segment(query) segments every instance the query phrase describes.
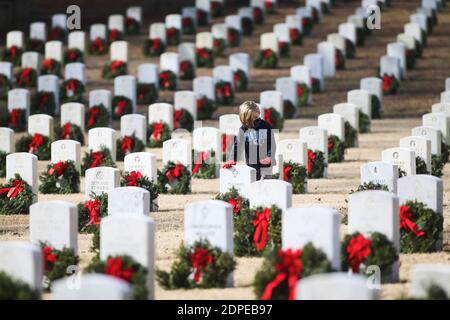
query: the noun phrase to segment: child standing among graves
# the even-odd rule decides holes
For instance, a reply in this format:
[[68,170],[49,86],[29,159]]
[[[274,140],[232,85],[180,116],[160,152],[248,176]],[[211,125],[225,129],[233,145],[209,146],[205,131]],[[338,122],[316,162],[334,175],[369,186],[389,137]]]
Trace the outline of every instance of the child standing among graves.
[[245,147],[245,156],[246,164],[256,170],[257,174],[257,180],[265,178],[271,178],[272,174],[272,167],[276,164],[274,156],[276,148],[275,141],[271,126],[264,120],[260,118],[260,110],[258,105],[253,101],[247,101],[240,105],[239,117],[242,125],[237,136],[234,140],[234,145],[230,153],[229,160],[223,166],[223,168],[231,168],[238,160],[238,155],[242,155],[242,148]]

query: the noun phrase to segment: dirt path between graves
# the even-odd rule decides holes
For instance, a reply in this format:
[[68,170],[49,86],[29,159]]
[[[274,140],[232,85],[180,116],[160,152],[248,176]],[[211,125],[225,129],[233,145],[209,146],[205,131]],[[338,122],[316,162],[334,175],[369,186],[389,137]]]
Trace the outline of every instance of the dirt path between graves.
[[[366,162],[380,160],[382,149],[398,146],[399,139],[410,134],[410,129],[421,124],[420,115],[431,110],[431,105],[438,102],[445,78],[450,75],[450,57],[448,53],[450,46],[450,7],[439,14],[440,23],[429,38],[429,44],[414,70],[408,71],[407,79],[403,81],[398,95],[384,98],[385,117],[408,117],[400,119],[373,120],[372,133],[360,136],[360,148],[348,149],[343,163],[329,165],[329,179],[309,180],[309,195],[293,195],[293,206],[318,203],[335,207],[344,212],[346,207],[346,199],[350,191],[359,185],[359,167]],[[386,44],[393,41],[416,8],[420,5],[420,1],[398,0],[382,15],[382,29],[367,39],[365,47],[357,49],[357,59],[347,60],[347,70],[338,71],[336,79],[326,80],[326,92],[314,96],[313,106],[301,110],[301,119],[285,121],[285,129],[280,135],[280,139],[297,138],[299,128],[316,124],[316,116],[325,112],[331,112],[333,104],[346,101],[346,91],[359,88],[359,78],[375,75],[380,56],[385,54]],[[161,195],[159,199],[160,211],[151,214],[157,223],[156,242],[156,267],[169,268],[175,256],[175,252],[183,239],[183,211],[186,204],[194,201],[214,198],[220,184],[215,180],[193,180],[193,193],[189,195]],[[322,23],[314,28],[313,35],[305,39],[303,47],[292,47],[291,58],[282,60],[280,69],[267,71],[252,70],[252,81],[249,92],[236,94],[236,107],[221,107],[220,114],[236,112],[238,104],[246,99],[259,100],[259,91],[273,89],[276,77],[289,75],[289,66],[302,63],[304,55],[315,51],[317,43],[324,40],[328,33],[336,32],[338,23],[345,22],[347,16],[353,14],[358,1],[338,4]],[[237,258],[238,266],[234,274],[236,287],[224,289],[166,291],[156,286],[156,299],[255,299],[251,285],[255,274],[262,262],[262,258]],[[400,283],[383,285],[381,298],[388,299],[399,298],[408,292],[409,269],[416,263],[450,263],[450,197],[450,165],[444,168],[444,251],[437,254],[401,254]],[[28,216],[0,216],[0,240],[29,239]],[[258,47],[260,33],[271,30],[271,24],[284,20],[285,14],[294,14],[295,6],[284,5],[279,14],[269,18],[268,24],[257,28],[254,37],[243,40],[243,47],[229,52],[245,51],[253,54]],[[88,89],[104,88],[112,90],[112,82],[101,80],[101,68],[106,58],[87,56]],[[130,37],[130,74],[136,74],[138,64],[146,62],[158,63],[158,59],[143,57],[141,45],[145,36]],[[94,254],[90,251],[91,235],[79,235],[79,250],[83,266],[87,264]],[[39,194],[39,201],[62,199],[74,203],[82,202],[84,193],[84,178],[81,193],[64,196]],[[164,101],[173,102],[173,93],[163,92],[160,98]],[[160,166],[162,154],[161,149],[147,149],[146,151],[156,154]],[[39,173],[44,170],[48,162],[39,160]],[[191,82],[183,81],[180,89],[191,89]],[[211,75],[212,70],[200,69],[198,75]],[[217,59],[216,65],[227,64],[227,58]],[[139,106],[139,112],[145,114],[147,106]],[[218,126],[218,121],[208,121],[206,125]],[[119,169],[123,169],[123,162],[118,162]],[[346,233],[346,227],[342,224],[342,232]],[[186,37],[186,41],[192,41],[193,37]],[[113,127],[120,129],[117,121]]]

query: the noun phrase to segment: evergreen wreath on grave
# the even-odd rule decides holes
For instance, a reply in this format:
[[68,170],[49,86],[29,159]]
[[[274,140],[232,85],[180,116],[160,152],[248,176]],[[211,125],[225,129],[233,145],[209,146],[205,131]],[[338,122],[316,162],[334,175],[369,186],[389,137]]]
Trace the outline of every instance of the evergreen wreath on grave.
[[276,10],[274,2],[269,0],[265,0],[264,3],[265,10],[267,14],[275,14],[276,12]]
[[280,57],[289,57],[290,55],[290,43],[288,42],[283,41],[279,41],[278,44],[279,51]]
[[291,44],[297,46],[301,46],[303,43],[303,38],[302,34],[300,30],[296,28],[290,28],[289,30],[289,34],[291,42]]
[[281,245],[281,220],[282,210],[275,205],[268,207],[260,207],[242,210],[240,215],[235,216],[234,223],[234,254],[239,257],[244,256],[261,256],[265,250],[275,248]]
[[24,68],[20,69],[18,73],[16,75],[16,83],[18,87],[27,88],[36,87],[37,79],[37,71],[30,67],[28,68]]
[[264,109],[264,120],[274,129],[282,130],[284,126],[284,119],[283,119],[278,111],[272,107]]
[[21,137],[16,143],[16,152],[26,152],[31,153],[37,156],[39,160],[50,160],[51,150],[51,143],[50,138],[39,133],[36,133],[32,136],[31,134],[27,134]]
[[123,40],[124,38],[123,32],[122,32],[117,29],[112,29],[108,31],[108,40],[107,40],[109,44],[110,44],[115,41]]
[[351,41],[349,39],[345,39],[346,54],[346,58],[350,59],[355,58],[355,50],[356,52],[355,44]]
[[3,50],[1,57],[1,61],[5,61],[10,62],[15,66],[19,66],[21,62],[21,58],[23,51],[23,49],[14,45],[12,46]]
[[297,101],[297,107],[303,107],[307,105],[308,103],[310,90],[306,83],[297,83],[297,89],[296,93],[298,98]]
[[381,103],[377,96],[373,94],[371,94],[371,106],[372,118],[375,119],[381,119],[381,114],[382,112],[381,107]]
[[235,187],[231,187],[228,192],[222,194],[218,194],[215,198],[216,200],[220,200],[228,203],[232,206],[233,210],[234,217],[238,216],[242,213],[249,209],[249,201],[239,195],[238,191]]
[[89,107],[86,111],[85,121],[86,121],[85,127],[87,131],[93,128],[100,127],[108,127],[109,125],[110,119],[110,115],[108,111],[104,105],[102,104],[98,105]]
[[264,14],[261,8],[257,7],[253,7],[252,10],[253,15],[253,19],[255,23],[255,24],[260,25],[264,23]]
[[44,262],[44,278],[49,281],[45,289],[50,292],[51,284],[55,280],[63,278],[67,276],[67,267],[72,266],[79,265],[80,259],[78,255],[74,254],[73,250],[65,247],[61,250],[56,249],[51,246],[46,242],[41,241],[40,246]]
[[207,48],[197,48],[196,51],[197,67],[204,68],[212,68],[214,65],[214,56],[212,50]]
[[442,177],[443,173],[443,168],[445,164],[442,160],[441,157],[441,156],[436,155],[432,155],[432,160],[431,158],[432,164],[432,170],[431,174],[434,176],[439,178]]
[[97,228],[94,229],[92,235],[92,244],[90,248],[90,251],[95,252],[98,254],[100,249],[100,228],[98,225]]
[[152,211],[156,211],[158,207],[157,200],[159,194],[158,190],[158,186],[151,181],[149,177],[145,176],[139,171],[133,171],[122,173],[120,184],[122,187],[127,186],[133,186],[142,188],[146,190],[150,193],[150,208],[152,208]]
[[411,69],[414,68],[416,61],[416,53],[414,49],[408,49],[407,47],[406,52],[406,59],[407,69]]
[[222,6],[222,2],[220,1],[216,1],[212,0],[210,1],[211,7],[211,11],[212,17],[218,17],[222,15],[222,11],[223,7]]
[[444,140],[442,140],[441,145],[441,158],[443,163],[447,163],[449,158],[450,150],[450,146],[445,143]]
[[355,146],[357,136],[357,132],[348,121],[345,121],[344,130],[345,128],[345,140],[344,144],[345,148],[351,148]]
[[269,69],[273,69],[277,68],[278,63],[278,59],[277,55],[273,50],[269,49],[265,49],[263,50],[259,50],[257,54],[256,58],[254,61],[254,67],[257,68]]
[[188,17],[184,17],[183,16],[182,21],[183,34],[190,35],[192,35],[196,33],[196,29],[195,24],[192,18]]
[[354,273],[365,274],[365,269],[369,266],[376,265],[380,268],[382,279],[388,278],[391,274],[392,270],[391,269],[392,265],[398,258],[393,244],[384,234],[377,232],[370,233],[368,237],[363,236],[360,232],[356,232],[350,235],[346,235],[341,243],[341,267],[342,271],[350,270]]
[[311,77],[311,85],[312,91],[313,93],[317,93],[321,92],[321,87],[320,80],[316,78]]
[[8,92],[8,91],[12,89],[12,84],[10,80],[3,74],[0,74],[0,100],[7,100]]
[[133,110],[132,103],[131,99],[125,96],[119,95],[118,96],[114,96],[112,100],[112,108],[113,112],[112,115],[113,119],[118,119],[118,120],[124,115],[133,113]]
[[222,149],[222,161],[227,161],[227,158],[230,153],[231,149],[234,145],[234,141],[235,137],[234,135],[230,135],[222,134],[222,145],[221,143]]
[[239,69],[235,71],[234,71],[233,75],[234,87],[235,87],[237,91],[246,91],[248,86],[248,81],[246,73],[243,70]]
[[170,271],[156,270],[156,278],[159,284],[166,290],[180,289],[209,288],[222,288],[226,287],[229,274],[234,271],[237,264],[232,255],[227,252],[222,251],[219,247],[213,247],[208,240],[200,240],[191,245],[186,245],[182,244],[177,252],[175,261],[172,265]]
[[145,56],[152,56],[156,57],[161,55],[161,54],[165,52],[166,48],[166,46],[164,42],[159,38],[154,38],[152,39],[146,39],[144,43],[144,51],[143,51]]
[[84,63],[84,55],[82,51],[76,48],[71,48],[67,50],[64,55],[64,62],[65,64],[78,62],[80,63]]
[[450,300],[450,296],[448,296],[445,290],[439,285],[435,283],[434,283],[428,287],[426,291],[427,294],[426,299],[429,300]]
[[21,108],[16,108],[11,110],[10,110],[7,116],[6,123],[7,121],[7,127],[14,130],[14,132],[22,132],[26,130],[27,124],[26,110]]
[[327,273],[332,271],[331,265],[323,251],[314,247],[310,241],[301,249],[290,249],[284,250],[280,248],[274,248],[266,253],[264,257],[264,261],[262,266],[255,276],[253,284],[253,290],[257,298],[263,300],[294,300],[296,293],[296,285],[298,280],[313,275]]
[[63,103],[74,102],[78,102],[82,103],[83,101],[83,94],[85,91],[85,85],[80,81],[76,79],[68,79],[63,82],[60,89],[61,98],[61,102]]
[[253,32],[254,28],[254,24],[252,19],[249,17],[241,17],[241,22],[242,32],[244,36],[251,36]]
[[405,204],[400,206],[400,253],[413,253],[436,252],[436,244],[443,229],[443,215],[427,207],[424,203],[416,201],[407,201]]
[[191,80],[195,78],[195,73],[196,75],[195,68],[195,67],[191,61],[187,60],[184,60],[180,62],[180,79],[185,80]]
[[124,255],[108,256],[105,261],[100,260],[98,254],[86,268],[85,271],[89,273],[105,274],[125,281],[132,285],[133,295],[133,299],[138,300],[146,300],[148,297],[148,290],[146,286],[147,280],[147,269],[128,255]]
[[41,69],[41,75],[47,75],[51,74],[59,76],[61,72],[61,63],[58,61],[54,59],[50,58],[46,59],[45,58],[42,62]]
[[219,81],[215,83],[215,88],[216,102],[221,105],[230,105],[233,103],[234,99],[234,91],[230,82],[223,81]]
[[23,180],[19,174],[15,174],[14,178],[9,179],[6,183],[0,185],[0,215],[8,215],[29,214],[29,207],[32,205],[34,196],[31,187],[27,182]]
[[27,39],[26,44],[26,51],[32,51],[44,54],[45,48],[45,42],[39,39],[35,39],[29,38],[31,39]]
[[227,44],[225,39],[219,38],[214,38],[213,41],[213,54],[215,58],[222,56],[224,54],[227,47]]
[[6,176],[6,156],[8,155],[5,151],[1,150],[0,151],[0,178],[2,178]]
[[193,129],[193,126],[194,122],[193,118],[191,114],[188,110],[184,109],[174,110],[174,128],[177,129],[182,128],[188,130],[190,133]]
[[66,32],[63,28],[56,26],[54,27],[52,27],[48,34],[47,41],[59,41],[64,42],[66,37]]
[[113,79],[118,76],[125,75],[128,73],[128,68],[127,63],[124,62],[119,60],[115,60],[113,61],[105,64],[102,70],[102,78],[105,79]]
[[416,58],[420,58],[422,57],[423,49],[422,44],[416,39],[414,39],[415,45],[415,54]]
[[53,116],[55,112],[56,105],[55,98],[55,94],[52,92],[42,91],[38,91],[33,98],[32,109],[32,114],[36,114],[41,113],[47,114]]
[[168,90],[172,91],[176,90],[177,84],[177,77],[175,73],[173,71],[169,70],[165,70],[159,73],[159,86],[161,90]]
[[227,38],[228,46],[231,47],[239,47],[241,42],[241,36],[239,30],[238,30],[234,28],[228,28],[227,33]]
[[80,174],[72,160],[67,161],[62,161],[54,163],[50,163],[47,167],[47,170],[43,172],[39,178],[41,184],[39,187],[39,191],[44,194],[61,194],[80,193]]
[[395,76],[386,74],[383,74],[382,80],[383,82],[383,86],[382,84],[383,89],[383,93],[386,95],[394,95],[397,93],[399,86],[399,81]]
[[145,142],[138,138],[137,138],[135,134],[134,133],[130,136],[126,135],[117,140],[116,157],[117,161],[123,161],[125,156],[131,153],[144,151],[145,147]]
[[131,17],[126,17],[125,22],[125,33],[128,35],[138,35],[140,32],[140,28],[141,26],[139,22],[135,19]]
[[90,196],[90,200],[88,200],[81,202],[77,204],[79,214],[78,229],[79,233],[86,233],[91,234],[98,230],[100,226],[100,222],[102,218],[108,215],[108,194],[104,193],[98,194],[92,193]]
[[427,170],[427,166],[426,163],[424,159],[418,156],[415,157],[416,167],[416,174],[429,174],[431,173]]
[[88,169],[96,167],[111,167],[115,168],[117,166],[111,156],[111,152],[106,146],[101,146],[100,151],[92,151],[86,152],[84,157],[82,161],[82,165],[81,167],[82,171],[82,175],[84,175],[85,171]]
[[107,42],[103,39],[99,37],[98,36],[95,40],[91,41],[89,48],[89,53],[92,55],[103,55],[107,53],[109,47]]
[[55,135],[57,138],[57,140],[68,140],[66,139],[74,140],[80,142],[81,145],[84,145],[84,135],[82,129],[77,125],[70,122],[66,123],[60,127],[57,126],[55,129]]
[[338,163],[343,161],[344,159],[345,147],[343,142],[335,135],[330,135],[328,138],[328,162],[331,163]]
[[366,133],[370,132],[370,127],[371,121],[368,115],[363,112],[360,109],[359,112],[359,133]]
[[313,20],[309,17],[302,17],[301,21],[302,25],[302,29],[305,35],[308,36],[310,35],[313,28],[314,24]]
[[158,170],[158,189],[161,194],[186,194],[191,192],[191,173],[187,167],[182,164],[176,163],[170,161],[160,170]]
[[208,13],[206,11],[197,8],[197,14],[196,12],[197,18],[197,25],[200,26],[207,26],[208,24]]
[[214,101],[210,99],[205,96],[200,96],[202,97],[197,98],[197,119],[200,120],[204,120],[211,119],[213,114],[217,109],[217,105],[216,105],[215,101]]
[[371,182],[364,182],[363,184],[359,185],[356,191],[352,190],[351,189],[350,194],[352,194],[358,192],[370,190],[374,190],[389,191],[388,186],[384,184],[377,183]]
[[314,150],[308,149],[307,153],[308,161],[307,165],[308,177],[310,179],[316,179],[323,178],[325,169],[327,165],[325,161],[324,153],[318,150],[312,151]]
[[169,126],[167,123],[163,122],[153,122],[148,126],[147,135],[148,139],[147,140],[147,146],[150,148],[161,148],[163,144],[163,142],[168,140],[171,139],[171,135]]
[[215,154],[214,150],[206,151],[200,151],[192,150],[192,174],[193,178],[202,179],[213,179],[217,178],[216,173],[216,165]]
[[168,46],[176,46],[180,44],[181,40],[181,34],[179,29],[174,27],[171,27],[166,29],[166,34],[167,42]]
[[40,293],[36,290],[32,289],[28,284],[23,281],[14,278],[3,271],[0,271],[0,300],[40,300]]
[[307,176],[308,178],[307,168],[303,165],[289,161],[283,163],[283,180],[292,184],[293,194],[305,194],[307,191]]
[[293,119],[297,111],[297,107],[289,100],[287,99],[283,101],[283,110],[284,118],[287,119]]
[[344,70],[345,68],[346,62],[345,57],[342,51],[338,49],[335,49],[335,62],[336,70]]
[[137,104],[144,104],[148,105],[153,103],[157,100],[158,96],[158,91],[155,84],[153,83],[138,83],[136,89]]

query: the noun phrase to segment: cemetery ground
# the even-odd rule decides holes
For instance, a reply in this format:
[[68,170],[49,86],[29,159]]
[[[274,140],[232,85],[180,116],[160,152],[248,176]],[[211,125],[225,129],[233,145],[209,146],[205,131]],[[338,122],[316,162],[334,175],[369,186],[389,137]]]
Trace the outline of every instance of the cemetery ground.
[[[348,194],[360,184],[360,166],[368,162],[381,160],[381,150],[398,146],[399,139],[410,135],[411,128],[421,125],[421,115],[430,111],[431,105],[438,102],[444,79],[449,76],[450,62],[449,50],[450,46],[450,8],[446,7],[439,15],[439,23],[428,40],[428,45],[415,69],[410,70],[397,95],[384,97],[384,119],[372,121],[372,132],[359,136],[359,148],[351,148],[346,151],[345,162],[329,165],[328,179],[308,180],[308,195],[293,195],[293,207],[308,204],[322,204],[339,209],[343,218],[346,212]],[[369,76],[375,76],[380,56],[385,54],[386,44],[395,40],[395,35],[400,32],[421,1],[393,1],[392,7],[382,14],[382,29],[374,31],[364,47],[358,47],[356,59],[347,60],[346,70],[338,71],[335,79],[327,79],[325,92],[314,95],[313,104],[300,110],[298,119],[285,120],[285,128],[280,134],[280,140],[298,137],[298,130],[303,127],[317,124],[316,116],[331,111],[334,104],[346,101],[347,91],[359,88],[359,79]],[[155,265],[159,268],[168,269],[174,260],[176,251],[183,240],[183,219],[185,206],[194,201],[213,199],[219,191],[219,179],[205,180],[193,179],[192,193],[187,195],[159,195],[159,211],[151,213],[157,227],[155,240],[156,248]],[[276,77],[289,76],[289,66],[301,63],[303,56],[316,50],[316,45],[330,33],[335,32],[337,24],[344,21],[361,1],[347,1],[337,5],[321,24],[315,26],[311,37],[305,37],[303,47],[291,47],[291,57],[280,61],[280,67],[275,70],[252,70],[249,92],[237,93],[233,107],[220,107],[217,115],[237,112],[239,104],[246,100],[258,100],[260,91],[274,88]],[[234,275],[234,287],[226,289],[165,290],[156,285],[155,299],[254,299],[252,282],[263,258],[237,258],[238,265]],[[450,263],[450,165],[444,168],[444,246],[442,252],[422,254],[400,254],[400,282],[396,284],[382,284],[382,299],[395,299],[407,295],[410,266],[419,263]],[[29,216],[0,216],[0,240],[29,240]],[[274,23],[284,20],[284,16],[295,11],[296,5],[284,4],[277,15],[270,16],[266,24],[256,28],[253,37],[244,39],[240,48],[232,48],[229,52],[247,52],[253,57],[258,48],[259,34],[271,30]],[[87,65],[88,91],[99,88],[113,90],[113,82],[101,80],[101,69],[107,57],[95,57],[87,55]],[[142,44],[147,34],[146,30],[143,35],[130,37],[130,74],[136,74],[137,66],[145,62],[158,63],[158,58],[146,58],[142,52]],[[92,235],[79,234],[79,251],[83,268],[95,254],[90,251]],[[39,201],[62,199],[76,204],[84,200],[84,178],[82,178],[80,193],[67,195],[39,195]],[[173,92],[160,92],[160,101],[173,102]],[[145,149],[155,155],[161,168],[162,149]],[[182,81],[179,90],[191,89],[192,81]],[[198,69],[197,75],[211,75],[212,69]],[[43,172],[49,161],[39,161],[39,173]],[[216,59],[215,65],[227,64],[228,57]],[[205,126],[218,126],[217,120],[203,122]],[[138,112],[144,115],[147,111],[147,106],[141,105]],[[112,126],[119,131],[119,124],[117,120]],[[346,234],[346,226],[342,224],[342,235]],[[193,41],[193,36],[186,36],[186,41]],[[123,162],[118,162],[118,168],[123,170]],[[176,47],[170,47],[168,51],[174,51]],[[88,149],[84,145],[82,155]]]

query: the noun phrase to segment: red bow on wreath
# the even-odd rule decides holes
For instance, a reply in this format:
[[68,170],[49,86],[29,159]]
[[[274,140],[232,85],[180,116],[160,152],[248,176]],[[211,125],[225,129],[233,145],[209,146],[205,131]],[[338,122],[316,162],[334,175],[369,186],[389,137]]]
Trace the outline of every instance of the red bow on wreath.
[[299,33],[297,28],[291,28],[290,30],[289,28],[290,38],[293,42],[294,41],[298,38]]
[[191,265],[194,270],[194,279],[193,279],[195,283],[198,283],[200,279],[202,271],[209,265],[213,263],[213,259],[212,255],[209,254],[209,250],[208,249],[200,248],[195,248],[194,252],[191,254],[189,258]]
[[411,220],[412,218],[412,213],[409,206],[408,206],[402,205],[404,206],[400,206],[400,229],[406,230],[408,232],[413,232],[416,236],[421,237],[425,235],[425,232],[419,230],[418,226],[415,222]]
[[197,103],[196,106],[197,110],[199,110],[203,108],[205,104],[205,99],[203,98],[199,99],[197,99]]
[[174,115],[174,127],[176,128],[180,128],[181,126],[180,122],[179,122],[183,113],[183,110],[181,109],[177,110],[175,110]]
[[92,152],[91,155],[92,162],[91,163],[90,168],[98,167],[103,161],[103,155],[101,151],[94,151],[96,152]]
[[229,30],[227,33],[227,39],[229,43],[234,43],[235,41],[235,33],[233,31]]
[[119,35],[119,31],[116,29],[111,29],[108,38],[109,42],[112,42],[116,40],[116,39]]
[[93,107],[89,109],[88,112],[89,113],[87,125],[89,128],[93,126],[95,123],[95,121],[100,112],[100,108],[98,107]]
[[233,210],[233,212],[235,215],[239,213],[241,204],[241,197],[240,199],[239,197],[235,199],[231,198],[228,201],[228,203],[232,206]]
[[190,62],[188,61],[182,61],[180,64],[180,69],[183,73],[184,72],[189,68]]
[[121,147],[122,153],[126,154],[131,152],[133,147],[133,139],[128,136],[124,136],[121,143]]
[[58,39],[61,37],[61,29],[59,27],[56,27],[52,28],[49,35],[48,40],[49,41],[53,40]]
[[170,28],[168,28],[167,31],[167,38],[172,39],[175,35],[177,29],[176,29],[172,27]]
[[304,89],[302,85],[298,84],[297,87],[297,96],[300,97],[303,95],[304,91]]
[[45,107],[49,100],[49,96],[47,92],[43,92],[40,98],[38,107],[40,111],[44,111]]
[[114,73],[115,73],[118,68],[122,67],[123,63],[122,61],[118,60],[114,60],[111,64],[111,72]]
[[126,17],[126,24],[129,28],[130,27],[134,24],[135,24],[135,19],[134,19],[130,17]]
[[316,153],[309,149],[308,150],[308,174],[310,174],[312,172],[313,168],[313,161],[316,157]]
[[13,199],[14,198],[15,198],[24,190],[22,181],[18,179],[17,179],[13,181],[13,186],[11,187],[7,187],[0,189],[0,194],[8,193],[7,194],[7,198]]
[[192,173],[195,174],[199,171],[201,166],[203,162],[207,161],[209,157],[209,153],[205,151],[199,153],[198,156],[196,163],[195,162],[194,166],[192,170]]
[[164,72],[160,73],[160,77],[159,75],[161,85],[165,88],[169,88],[171,84],[170,81],[170,73],[168,72]]
[[102,43],[102,39],[98,37],[94,40],[94,41],[93,45],[96,51],[100,52],[104,52],[104,47]]
[[205,49],[201,48],[197,48],[196,50],[197,54],[203,58],[203,59],[208,60],[209,58],[209,54]]
[[256,216],[252,223],[255,228],[253,239],[253,243],[255,246],[257,252],[265,248],[267,239],[267,232],[269,224],[270,216],[270,208],[265,207],[262,212],[256,211],[255,216]]
[[180,164],[176,164],[174,168],[167,171],[165,175],[168,180],[169,184],[170,183],[175,179],[179,177],[180,177],[181,173],[184,168],[184,165]]
[[55,254],[52,253],[53,249],[52,248],[48,246],[44,246],[42,250],[44,261],[44,269],[47,273],[50,269],[50,265],[56,262],[57,258]]
[[19,109],[13,109],[9,114],[9,118],[8,125],[12,127],[12,128],[16,128],[17,127],[17,123],[19,118],[21,114],[21,110]]
[[121,117],[122,116],[124,112],[124,108],[126,107],[127,103],[127,101],[123,100],[119,100],[121,101],[118,101],[115,111],[115,114],[119,117]]
[[347,246],[346,251],[348,254],[348,262],[351,268],[353,273],[359,273],[360,264],[371,254],[371,250],[370,246],[371,244],[371,240],[365,239],[362,234],[358,234],[357,236],[352,238],[349,242]]
[[140,87],[138,90],[138,100],[143,100],[145,99],[145,95],[149,92],[148,88],[144,87]]
[[231,96],[231,85],[228,83],[226,83],[221,86],[217,86],[216,89],[216,96],[220,96],[229,97]]
[[152,49],[156,51],[157,50],[160,48],[162,41],[161,43],[161,39],[157,38],[153,38],[155,39],[152,39]]
[[137,171],[131,171],[126,177],[127,186],[138,186],[138,180],[142,178],[143,176],[141,172]]
[[283,180],[285,181],[289,181],[289,174],[292,169],[292,166],[290,165],[288,165],[284,167],[283,172]]
[[17,46],[13,45],[15,46],[12,46],[8,49],[10,57],[12,60],[15,59],[15,58],[17,54],[18,49]]
[[72,123],[68,122],[63,125],[61,134],[63,139],[70,139],[71,137],[71,124]]
[[272,50],[268,49],[264,49],[266,50],[263,50],[263,57],[266,59],[270,58],[272,55]]
[[127,269],[123,270],[123,263],[122,258],[119,257],[115,258],[109,258],[106,263],[105,266],[105,273],[114,277],[122,279],[128,282],[132,281],[133,275],[133,270],[131,269]]
[[267,123],[271,126],[273,126],[273,123],[271,119],[272,110],[269,108],[264,110],[264,118]]
[[333,148],[334,147],[333,140],[330,138],[332,137],[328,138],[328,151],[330,152]]
[[69,166],[67,161],[61,161],[54,164],[53,164],[52,168],[49,169],[48,172],[49,175],[53,175],[55,172],[57,176],[61,176]]
[[19,77],[19,81],[17,81],[21,84],[25,84],[27,85],[31,82],[30,75],[30,74],[33,69],[31,68],[25,68],[21,73]]
[[287,282],[289,290],[288,299],[293,301],[295,298],[295,287],[298,280],[302,272],[303,265],[300,259],[302,252],[301,250],[295,250],[289,249],[287,250],[279,250],[277,257],[277,262],[275,265],[275,269],[277,274],[272,281],[267,284],[265,288],[261,297],[262,300],[267,300],[271,299],[273,290],[277,287],[284,281],[287,279]]
[[182,20],[182,25],[183,27],[187,27],[191,25],[191,18],[187,17],[183,17]]
[[100,202],[97,198],[93,200],[89,200],[85,202],[83,206],[86,208],[89,214],[89,220],[86,225],[93,225],[91,224],[99,225],[100,223]]
[[164,128],[164,123],[160,122],[153,124],[153,131],[151,135],[151,139],[155,141],[159,141],[161,137],[162,132]]
[[43,68],[48,71],[51,71],[53,67],[53,63],[51,59],[45,59],[42,63]]
[[336,48],[335,53],[335,64],[336,66],[340,66],[341,65],[341,61],[339,52]]
[[73,62],[77,60],[77,52],[73,50],[69,50],[67,54],[67,57],[70,62]]
[[32,138],[30,145],[29,143],[29,148],[28,152],[31,153],[33,153],[43,145],[44,141],[44,139],[42,135],[38,133],[36,133]]
[[383,78],[383,90],[384,92],[388,92],[390,89],[393,81],[391,77],[392,76],[386,75]]
[[72,79],[68,81],[65,87],[67,96],[71,96],[74,95],[76,88],[76,84],[75,80]]

